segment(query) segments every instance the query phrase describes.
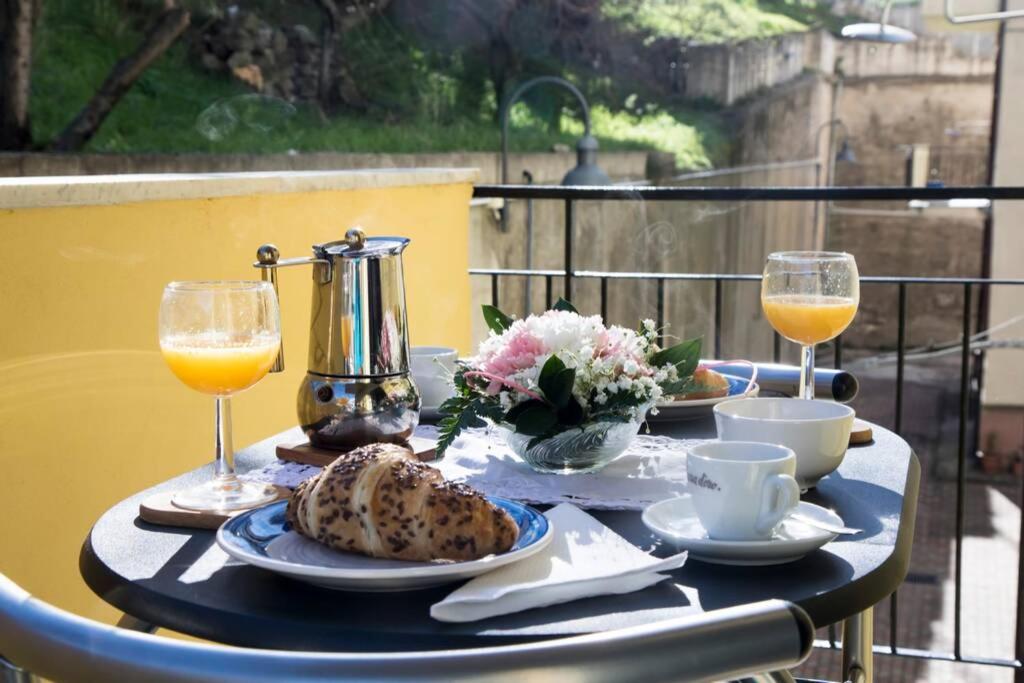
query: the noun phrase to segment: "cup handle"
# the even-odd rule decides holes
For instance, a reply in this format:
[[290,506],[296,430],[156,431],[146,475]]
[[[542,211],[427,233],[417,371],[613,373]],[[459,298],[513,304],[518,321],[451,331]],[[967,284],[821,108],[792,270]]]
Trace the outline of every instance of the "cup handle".
[[787,474],[773,474],[765,479],[762,489],[761,511],[758,517],[755,527],[759,534],[768,534],[799,504],[800,490],[799,486],[794,478]]

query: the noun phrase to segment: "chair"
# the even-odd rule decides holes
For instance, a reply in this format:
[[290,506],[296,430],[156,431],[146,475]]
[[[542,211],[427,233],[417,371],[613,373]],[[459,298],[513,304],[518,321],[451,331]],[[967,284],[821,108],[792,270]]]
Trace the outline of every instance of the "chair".
[[[251,649],[192,643],[121,629],[79,617],[39,601],[0,573],[0,653],[16,666],[55,681],[241,682],[278,681],[374,681],[378,682],[549,681],[630,681],[663,682],[720,680],[793,667],[808,656],[813,641],[813,625],[804,611],[789,602],[774,600],[608,632],[534,643],[475,649],[384,654],[338,654]],[[11,674],[10,681],[28,680]]]

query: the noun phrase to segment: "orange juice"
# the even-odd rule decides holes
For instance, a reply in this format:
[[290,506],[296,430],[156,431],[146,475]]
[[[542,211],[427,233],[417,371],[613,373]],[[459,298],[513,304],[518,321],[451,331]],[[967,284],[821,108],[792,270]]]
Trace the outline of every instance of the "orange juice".
[[161,350],[164,358],[173,373],[188,386],[201,392],[222,396],[230,395],[249,388],[266,375],[274,362],[280,346],[279,340],[275,338],[260,338],[244,343],[233,342],[229,339],[185,335],[161,340]]
[[855,299],[840,297],[825,297],[801,295],[781,295],[777,296],[762,297],[762,305],[767,318],[775,330],[784,337],[791,341],[806,345],[811,345],[833,339],[846,329],[855,316],[858,304]]

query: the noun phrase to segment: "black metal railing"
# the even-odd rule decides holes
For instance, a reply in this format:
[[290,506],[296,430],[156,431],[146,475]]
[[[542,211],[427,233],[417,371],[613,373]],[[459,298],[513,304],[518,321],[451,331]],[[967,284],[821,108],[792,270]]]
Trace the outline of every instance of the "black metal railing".
[[[474,197],[511,199],[556,200],[564,202],[564,239],[563,268],[555,270],[471,269],[469,274],[490,279],[492,305],[501,306],[501,278],[514,277],[543,280],[545,307],[552,307],[555,281],[561,279],[563,295],[571,299],[574,281],[599,281],[598,310],[607,318],[609,284],[626,280],[655,281],[657,329],[664,329],[666,318],[665,286],[670,282],[709,282],[713,284],[712,336],[714,357],[721,357],[723,322],[723,282],[760,282],[761,274],[594,271],[575,269],[575,203],[589,200],[737,202],[810,201],[938,201],[954,199],[1024,200],[1024,187],[854,187],[832,188],[809,187],[761,188],[628,187],[616,186],[591,188],[550,186],[480,185],[474,189]],[[969,428],[972,416],[977,416],[980,391],[971,387],[972,367],[981,369],[981,359],[972,357],[973,345],[984,345],[985,339],[971,333],[976,324],[975,295],[981,293],[983,303],[991,286],[1024,287],[1024,279],[995,279],[987,277],[862,276],[862,284],[893,287],[896,295],[896,372],[893,417],[894,432],[902,434],[904,427],[904,391],[907,354],[907,297],[909,288],[944,286],[961,288],[962,301],[959,349],[958,431],[955,506],[954,557],[954,626],[952,653],[900,646],[898,639],[899,614],[897,593],[889,601],[889,643],[873,647],[877,653],[916,658],[1013,668],[1017,683],[1024,683],[1024,536],[1022,532],[1018,548],[1015,645],[1013,658],[981,657],[962,652],[963,554],[966,512],[965,508],[968,454],[972,452]],[[833,359],[836,369],[843,365],[843,344],[841,336],[833,344]],[[775,332],[772,345],[773,361],[781,358],[781,338]],[[835,629],[830,628],[828,640],[817,645],[836,649]],[[1021,528],[1024,532],[1024,505],[1021,505]]]

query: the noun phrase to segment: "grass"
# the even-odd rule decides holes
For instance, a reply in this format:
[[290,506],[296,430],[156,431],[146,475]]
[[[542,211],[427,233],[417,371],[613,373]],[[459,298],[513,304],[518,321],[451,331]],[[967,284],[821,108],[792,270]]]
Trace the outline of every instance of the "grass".
[[[450,76],[440,67],[432,67],[423,60],[416,66],[424,75],[403,111],[390,122],[377,111],[369,115],[338,115],[325,121],[310,107],[256,94],[225,75],[206,72],[193,64],[183,45],[177,45],[156,62],[123,98],[84,151],[111,153],[278,153],[328,151],[362,153],[397,153],[498,150],[499,129],[489,116],[452,110]],[[56,136],[101,84],[114,62],[135,48],[141,34],[124,18],[116,0],[48,0],[36,36],[31,105],[33,136],[40,147]],[[724,150],[726,138],[714,113],[685,110],[670,111],[649,107],[641,111],[620,112],[596,105],[593,110],[593,130],[603,150],[658,150],[672,152],[687,169],[711,166]],[[548,151],[556,144],[574,146],[583,126],[566,116],[559,132],[553,132],[522,105],[514,110],[511,149],[519,151]],[[403,90],[397,85],[391,89],[392,97]]]
[[697,43],[711,43],[732,42],[756,38],[764,38],[784,33],[806,31],[809,23],[817,23],[819,13],[828,14],[812,0],[772,0],[765,2],[752,0],[606,0],[602,7],[603,14],[623,23],[628,28],[658,37],[687,39]]

